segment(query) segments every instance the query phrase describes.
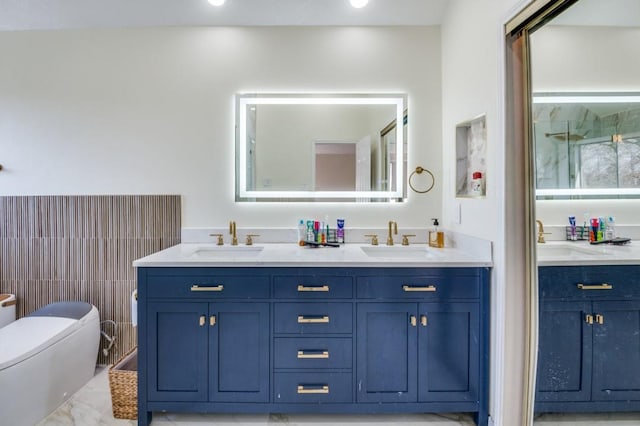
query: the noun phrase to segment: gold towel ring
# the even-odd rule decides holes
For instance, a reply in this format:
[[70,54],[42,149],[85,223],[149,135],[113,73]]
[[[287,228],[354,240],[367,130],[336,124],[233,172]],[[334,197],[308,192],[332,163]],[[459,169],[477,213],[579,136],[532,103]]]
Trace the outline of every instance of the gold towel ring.
[[[426,193],[428,192],[434,187],[435,181],[434,175],[428,170],[420,166],[418,166],[410,175],[408,181],[408,183],[410,187],[414,192],[419,193]],[[417,190],[413,185],[411,180],[415,174],[421,174],[424,172],[428,173],[431,177],[432,181],[431,185],[425,190]]]

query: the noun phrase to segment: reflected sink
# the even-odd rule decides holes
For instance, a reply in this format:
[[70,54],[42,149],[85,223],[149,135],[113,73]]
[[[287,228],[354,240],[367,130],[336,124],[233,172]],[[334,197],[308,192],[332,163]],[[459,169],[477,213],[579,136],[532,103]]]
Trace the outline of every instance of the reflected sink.
[[377,258],[395,258],[399,259],[403,258],[410,259],[427,259],[440,256],[440,254],[429,250],[423,246],[403,246],[362,246],[361,249],[367,256]]
[[550,245],[538,244],[537,247],[539,257],[545,257],[549,258],[554,257],[574,257],[597,256],[605,255],[608,254],[598,250],[582,247],[577,247],[570,245]]
[[218,258],[249,258],[258,256],[264,248],[260,246],[214,246],[212,247],[203,247],[195,250],[192,256],[194,257],[207,259]]

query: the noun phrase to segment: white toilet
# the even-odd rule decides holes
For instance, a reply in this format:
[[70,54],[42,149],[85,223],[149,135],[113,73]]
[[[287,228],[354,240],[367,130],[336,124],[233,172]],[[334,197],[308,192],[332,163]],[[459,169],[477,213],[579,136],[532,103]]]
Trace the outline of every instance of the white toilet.
[[100,336],[99,315],[95,306],[84,302],[58,302],[46,306],[29,315],[0,328],[0,414],[0,424],[15,426],[33,426],[47,416],[89,381],[94,376]]

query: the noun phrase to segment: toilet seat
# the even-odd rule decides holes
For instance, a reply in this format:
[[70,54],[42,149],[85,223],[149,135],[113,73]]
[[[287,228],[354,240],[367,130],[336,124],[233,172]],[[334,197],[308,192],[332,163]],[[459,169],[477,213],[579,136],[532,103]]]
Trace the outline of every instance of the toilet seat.
[[56,317],[24,317],[0,329],[0,371],[12,366],[38,353],[72,333],[81,326],[81,322],[73,319]]

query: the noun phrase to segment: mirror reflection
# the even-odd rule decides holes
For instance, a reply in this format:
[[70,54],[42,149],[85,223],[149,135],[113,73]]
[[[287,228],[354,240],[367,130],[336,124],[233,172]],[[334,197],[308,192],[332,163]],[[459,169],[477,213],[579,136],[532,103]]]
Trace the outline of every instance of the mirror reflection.
[[237,182],[236,200],[241,201],[397,201],[405,198],[406,118],[406,96],[400,95],[238,95]]
[[640,195],[640,97],[636,94],[569,93],[557,94],[539,94],[533,96],[534,139],[536,162],[536,194],[538,198],[559,197],[583,198],[588,196],[625,197]]

